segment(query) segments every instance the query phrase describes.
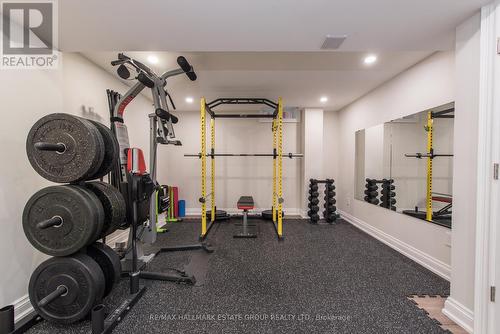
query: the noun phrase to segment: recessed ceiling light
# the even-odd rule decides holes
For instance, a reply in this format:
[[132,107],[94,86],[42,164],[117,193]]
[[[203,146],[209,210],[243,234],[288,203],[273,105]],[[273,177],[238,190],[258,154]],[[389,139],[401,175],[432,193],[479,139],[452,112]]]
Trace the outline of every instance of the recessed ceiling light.
[[185,101],[188,103],[193,103],[194,101],[195,100],[191,97],[186,97]]
[[153,55],[149,55],[147,59],[149,63],[153,64],[157,64],[159,60],[157,56]]
[[377,60],[377,56],[372,54],[373,55],[369,55],[365,57],[364,62],[367,66],[368,65],[375,63]]
[[324,96],[320,98],[320,102],[324,103],[328,101],[328,98]]

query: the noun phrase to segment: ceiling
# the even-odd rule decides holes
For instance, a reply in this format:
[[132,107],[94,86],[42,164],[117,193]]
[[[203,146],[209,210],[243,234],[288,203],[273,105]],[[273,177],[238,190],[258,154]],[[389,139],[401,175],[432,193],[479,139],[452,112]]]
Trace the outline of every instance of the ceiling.
[[173,1],[169,0],[84,0],[59,0],[59,48],[63,51],[148,50],[171,51],[318,51],[326,35],[347,35],[347,39],[339,51],[432,51],[453,49],[455,27],[491,0],[421,0],[417,1],[389,0],[256,0],[249,1],[221,0],[202,1],[196,0]]
[[[169,80],[168,87],[178,108],[182,110],[197,110],[199,103],[188,104],[184,99],[189,96],[196,101],[202,96],[210,100],[220,97],[260,97],[275,100],[280,96],[284,99],[286,106],[301,107],[319,107],[328,110],[338,110],[432,53],[421,51],[419,52],[379,52],[377,63],[367,67],[363,62],[366,52],[300,53],[272,53],[186,52],[182,53],[194,67],[198,77],[197,82],[191,82],[186,76],[174,77]],[[126,54],[147,64],[159,73],[178,67],[176,60],[179,53],[159,52],[127,52]],[[117,52],[90,52],[83,55],[118,78],[110,62],[116,59]],[[159,60],[156,65],[149,64],[147,58],[154,53]],[[328,97],[328,101],[324,103],[319,102],[322,96]]]
[[[218,97],[262,97],[272,99],[282,96],[287,106],[308,107],[319,107],[329,110],[338,110],[435,52],[454,49],[455,28],[490,0],[426,0],[412,1],[390,0],[267,0],[240,1],[228,0],[196,1],[144,0],[139,2],[131,0],[65,0],[59,2],[59,48],[63,51],[79,51],[92,61],[116,76],[109,62],[116,57],[116,50],[127,50],[130,55],[144,61],[150,53],[129,51],[153,51],[160,61],[155,67],[158,72],[177,67],[175,60],[179,54],[185,55],[195,68],[199,79],[193,83],[184,76],[169,79],[169,87],[180,109],[197,109],[198,103],[189,104],[184,101],[188,95],[196,100],[202,96],[212,99]],[[319,51],[326,35],[346,35],[347,38],[337,51]],[[368,53],[376,53],[379,61],[371,66],[365,66],[362,61]],[[328,102],[319,102],[320,96],[328,96]]]

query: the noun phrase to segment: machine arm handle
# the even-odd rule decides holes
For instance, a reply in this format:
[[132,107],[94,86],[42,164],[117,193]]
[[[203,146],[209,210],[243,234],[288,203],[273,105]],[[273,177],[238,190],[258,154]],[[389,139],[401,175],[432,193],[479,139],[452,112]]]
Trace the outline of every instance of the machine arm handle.
[[197,76],[195,72],[194,73],[194,69],[189,63],[184,56],[179,56],[177,59],[177,63],[186,74],[191,81],[195,81],[197,78]]
[[167,121],[171,120],[173,124],[179,123],[178,122],[178,118],[165,110],[160,108],[159,108],[155,110],[155,112],[156,116],[166,121]]
[[173,108],[173,110],[176,110],[176,107],[171,96],[168,92],[166,92],[166,96],[167,96]]

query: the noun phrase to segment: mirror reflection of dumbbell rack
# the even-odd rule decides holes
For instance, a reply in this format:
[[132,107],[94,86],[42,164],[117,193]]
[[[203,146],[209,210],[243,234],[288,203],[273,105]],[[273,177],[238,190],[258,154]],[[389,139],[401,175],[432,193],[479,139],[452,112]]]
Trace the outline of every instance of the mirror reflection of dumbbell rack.
[[335,187],[333,179],[318,180],[316,179],[310,179],[309,187],[308,208],[308,215],[312,224],[319,224],[320,219],[319,210],[319,184],[325,184],[324,197],[324,206],[323,217],[328,224],[333,224],[340,216],[336,211]]
[[[367,178],[366,180],[364,193],[365,195],[364,200],[371,204],[377,205],[391,210],[396,211],[395,187],[393,179],[384,179],[380,180]],[[381,184],[381,190],[379,195],[378,188],[379,188],[377,184]]]
[[[53,257],[41,263],[32,274],[28,288],[30,301],[35,311],[26,317],[22,324],[16,324],[16,329],[30,327],[43,319],[60,324],[70,324],[83,319],[92,312],[92,326],[98,325],[98,332],[102,332],[106,322],[106,330],[111,329],[132,307],[144,291],[126,297],[117,309],[113,310],[105,320],[105,307],[101,303],[120,279],[121,273],[120,256],[105,243],[106,236],[121,228],[126,220],[127,210],[125,199],[121,192],[110,184],[95,180],[101,179],[110,172],[117,162],[119,151],[118,142],[110,129],[100,123],[72,115],[59,113],[43,117],[33,125],[28,135],[26,146],[29,160],[35,171],[47,180],[60,184],[40,189],[26,203],[23,214],[23,227],[26,237],[36,249]],[[99,318],[103,321],[93,321]]]

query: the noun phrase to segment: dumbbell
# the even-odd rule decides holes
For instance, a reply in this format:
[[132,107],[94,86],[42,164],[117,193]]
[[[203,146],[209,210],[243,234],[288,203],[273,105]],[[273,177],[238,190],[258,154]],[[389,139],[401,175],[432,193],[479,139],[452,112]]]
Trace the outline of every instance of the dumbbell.
[[308,197],[309,202],[310,202],[309,204],[317,205],[319,202],[319,198],[317,197],[310,197],[312,196]]
[[309,203],[308,204],[308,208],[314,211],[318,211],[315,209],[320,207],[316,204],[310,203]]
[[369,198],[365,197],[365,201],[370,203],[371,204],[378,205],[380,201],[378,200],[380,199],[374,198]]
[[309,207],[311,211],[316,212],[320,211],[319,210],[319,206],[315,205],[310,205],[309,203],[308,207]]
[[309,195],[313,197],[319,197],[319,192],[315,191],[309,190]]

